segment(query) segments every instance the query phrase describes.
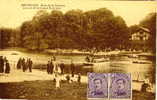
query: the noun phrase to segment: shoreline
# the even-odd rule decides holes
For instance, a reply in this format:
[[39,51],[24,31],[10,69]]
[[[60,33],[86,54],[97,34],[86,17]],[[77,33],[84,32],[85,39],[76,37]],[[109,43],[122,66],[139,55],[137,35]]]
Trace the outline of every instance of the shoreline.
[[[54,74],[50,75],[52,74],[49,75],[49,73],[48,75],[46,71],[36,70],[38,69],[34,69],[33,68],[32,73],[28,72],[22,72],[22,70],[12,70],[14,71],[7,75],[6,74],[2,76],[0,76],[0,83],[9,83],[20,82],[39,81],[52,81],[54,78]],[[142,80],[141,82],[138,82],[132,81],[132,90],[140,91],[141,89],[141,85],[143,84]],[[86,75],[81,75],[81,83],[86,84],[87,84],[88,80]],[[77,76],[75,73],[74,78],[70,77],[73,82],[77,82]],[[152,85],[151,89],[152,88],[150,92],[154,93],[155,91],[155,84],[152,84]],[[61,79],[64,81],[67,79],[65,78],[67,74],[63,74],[65,75],[60,76],[60,80]],[[70,73],[69,75],[71,75]]]
[[[29,50],[25,48],[20,48],[16,47],[18,48],[10,48],[0,49],[0,51],[16,51],[25,53],[38,54],[54,55],[69,55],[73,56],[77,55],[78,57],[78,55],[83,56],[89,55],[92,53],[88,51],[86,51],[75,49],[46,49],[42,51],[35,51]],[[154,53],[150,51],[148,52],[144,52],[140,50],[136,51],[132,50],[134,51],[124,50],[113,50],[109,51],[100,51],[94,54],[97,55],[102,56],[106,55],[110,55],[123,54],[138,54],[142,53],[154,55],[155,57],[155,54]]]
[[[58,89],[55,88],[55,82],[51,80],[39,80],[37,81],[28,81],[22,82],[4,83],[0,83],[0,98],[5,99],[21,99],[34,100],[38,99],[47,100],[71,100],[69,99],[76,100],[87,100],[87,85],[83,83],[79,85],[79,84],[75,82],[71,83],[67,83],[66,81],[63,81],[60,88]],[[143,99],[140,100],[146,100],[150,99],[151,100],[155,100],[155,93],[146,92],[142,92],[134,90],[132,90],[132,100],[138,100],[139,97]]]

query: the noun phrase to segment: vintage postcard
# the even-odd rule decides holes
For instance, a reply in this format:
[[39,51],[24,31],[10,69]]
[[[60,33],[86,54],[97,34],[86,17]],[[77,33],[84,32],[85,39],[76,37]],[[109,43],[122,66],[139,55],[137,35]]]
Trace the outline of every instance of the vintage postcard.
[[74,100],[101,99],[105,100],[112,99],[125,100],[123,99],[136,100],[155,100],[155,89],[156,85],[155,81],[156,67],[156,8],[157,2],[152,0],[126,0],[78,0],[0,0],[0,99],[13,99],[42,100]]

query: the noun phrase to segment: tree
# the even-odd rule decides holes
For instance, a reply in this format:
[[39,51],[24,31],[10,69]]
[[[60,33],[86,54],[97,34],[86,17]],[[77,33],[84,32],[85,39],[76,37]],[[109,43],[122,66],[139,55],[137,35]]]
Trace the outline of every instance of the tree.
[[[128,28],[125,23],[125,22],[122,18],[118,16],[118,17],[113,15],[112,11],[109,10],[105,8],[100,9],[84,12],[80,10],[71,10],[67,12],[64,14],[60,11],[55,10],[50,13],[49,13],[45,11],[40,11],[34,16],[32,20],[24,22],[21,27],[21,44],[25,44],[21,47],[26,47],[26,48],[38,50],[39,48],[41,51],[40,45],[37,44],[44,44],[43,49],[46,48],[66,48],[73,49],[75,48],[80,49],[95,48],[99,49],[103,49],[111,47],[114,49],[115,48],[121,48],[127,44],[128,34]],[[30,40],[35,41],[31,44]],[[37,38],[33,37],[37,36]]]
[[8,42],[10,47],[18,47],[20,44],[20,30],[19,29],[15,29],[14,31],[13,29],[10,35],[10,38]]
[[68,37],[66,38],[71,38],[73,42],[73,45],[76,45],[72,47],[79,47],[84,43],[83,39],[84,41],[84,35],[85,33],[83,27],[84,15],[82,11],[80,10],[72,10],[67,12],[66,12],[64,16],[64,20],[65,20],[64,24],[64,28],[67,29],[63,32],[67,35],[63,35]]
[[0,42],[0,48],[4,49],[5,48],[9,47],[10,46],[9,43],[10,38],[12,31],[12,29],[6,28],[1,28],[0,31],[0,40],[1,44]]
[[127,44],[127,39],[129,38],[128,33],[128,28],[125,23],[125,22],[122,18],[118,16],[119,17],[114,16],[111,11],[105,8],[95,10],[86,12],[86,14],[88,21],[88,34],[93,38],[90,42],[94,45],[91,47],[96,47],[97,49],[101,49],[110,48],[110,47],[114,49],[115,48],[121,48],[123,44],[124,45]]
[[20,47],[25,47],[25,42],[28,40],[24,39],[25,37],[30,35],[34,33],[35,29],[33,24],[32,21],[27,21],[23,23],[20,28],[21,29],[20,36]]
[[144,27],[149,29],[150,31],[149,45],[153,50],[155,53],[156,39],[156,13],[154,12],[155,13],[151,13],[146,16],[140,23],[140,25]]
[[29,35],[24,38],[25,42],[25,47],[31,50],[35,50],[40,51],[45,49],[48,48],[47,40],[45,39],[43,39],[42,33],[38,32],[34,32],[34,34]]

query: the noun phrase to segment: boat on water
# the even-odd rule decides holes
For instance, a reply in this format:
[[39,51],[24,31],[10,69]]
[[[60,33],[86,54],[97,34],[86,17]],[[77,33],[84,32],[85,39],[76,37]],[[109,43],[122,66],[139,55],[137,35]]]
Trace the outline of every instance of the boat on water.
[[87,56],[85,59],[86,62],[83,64],[85,65],[89,66],[88,65],[90,66],[94,64],[94,63],[98,63],[109,62],[110,60],[110,58],[109,57],[101,56]]
[[153,63],[155,60],[155,55],[151,54],[138,54],[136,58],[134,60],[133,58],[133,63],[140,64],[153,64]]
[[103,57],[101,58],[94,58],[93,61],[95,63],[103,62],[107,62],[111,60],[107,57]]
[[86,62],[82,64],[85,66],[93,66],[93,63]]
[[141,60],[137,60],[133,61],[133,63],[140,64],[152,64],[152,62],[151,61]]

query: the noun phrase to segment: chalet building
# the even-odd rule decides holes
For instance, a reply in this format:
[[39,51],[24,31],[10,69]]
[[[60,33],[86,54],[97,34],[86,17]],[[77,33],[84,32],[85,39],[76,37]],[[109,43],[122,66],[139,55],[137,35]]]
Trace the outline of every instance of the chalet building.
[[150,33],[149,29],[143,27],[139,27],[139,28],[136,32],[132,33],[131,34],[130,40],[131,46],[131,48],[137,50],[141,50],[145,51],[149,49],[148,46],[147,46],[150,35]]

